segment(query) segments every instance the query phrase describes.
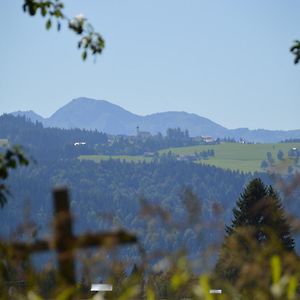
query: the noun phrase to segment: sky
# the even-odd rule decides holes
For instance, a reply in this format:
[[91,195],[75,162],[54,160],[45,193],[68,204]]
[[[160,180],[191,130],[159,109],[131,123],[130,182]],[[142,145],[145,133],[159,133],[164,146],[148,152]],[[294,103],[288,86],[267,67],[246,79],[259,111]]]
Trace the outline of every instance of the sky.
[[107,100],[137,114],[143,115],[166,111],[185,111],[206,117],[228,128],[300,129],[299,113],[300,107],[300,64],[295,66],[289,49],[295,39],[300,39],[300,1],[264,0],[239,1],[235,0],[142,0],[65,0],[65,14],[71,17],[81,14],[87,17],[97,31],[105,38],[106,47],[95,63],[92,58],[83,63],[76,46],[78,38],[64,25],[59,33],[54,30],[46,31],[43,17],[30,17],[22,12],[22,0],[1,0],[0,8],[0,114],[20,110],[33,110],[46,118],[73,99],[81,96]]

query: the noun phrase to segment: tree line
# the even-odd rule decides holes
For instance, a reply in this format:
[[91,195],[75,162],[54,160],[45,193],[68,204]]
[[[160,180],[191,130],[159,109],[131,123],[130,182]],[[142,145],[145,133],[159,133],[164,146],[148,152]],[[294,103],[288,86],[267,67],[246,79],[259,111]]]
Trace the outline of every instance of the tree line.
[[189,134],[187,130],[184,131],[179,128],[169,128],[166,132],[166,136],[159,133],[155,135],[150,135],[146,137],[140,136],[111,135],[95,130],[49,128],[44,126],[38,122],[33,123],[23,116],[16,116],[5,114],[0,117],[0,138],[9,140],[10,144],[19,144],[23,146],[25,151],[37,160],[49,160],[75,158],[81,155],[95,155],[99,154],[108,155],[143,155],[150,152],[154,153],[162,149],[173,147],[178,147],[198,145],[201,141],[193,139]]

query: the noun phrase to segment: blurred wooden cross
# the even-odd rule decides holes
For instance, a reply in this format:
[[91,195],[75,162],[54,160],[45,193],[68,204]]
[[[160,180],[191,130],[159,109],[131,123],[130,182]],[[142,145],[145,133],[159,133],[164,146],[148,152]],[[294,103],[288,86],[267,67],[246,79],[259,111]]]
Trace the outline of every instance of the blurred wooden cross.
[[76,237],[73,233],[73,225],[67,188],[55,189],[53,193],[54,199],[54,236],[51,241],[39,240],[33,243],[15,242],[17,243],[5,244],[1,243],[4,247],[1,249],[6,249],[18,257],[24,257],[34,253],[52,250],[56,251],[58,263],[58,272],[61,279],[66,285],[73,285],[76,281],[74,251],[79,248],[98,247],[104,246],[111,247],[124,244],[137,243],[137,236],[122,230],[113,232],[87,233]]

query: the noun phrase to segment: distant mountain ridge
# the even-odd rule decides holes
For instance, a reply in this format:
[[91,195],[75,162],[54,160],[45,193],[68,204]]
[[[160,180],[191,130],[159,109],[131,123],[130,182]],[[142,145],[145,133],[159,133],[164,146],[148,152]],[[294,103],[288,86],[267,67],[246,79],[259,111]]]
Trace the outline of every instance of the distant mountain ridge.
[[259,142],[278,142],[282,140],[293,138],[300,138],[300,130],[292,130],[286,131],[276,130],[276,131],[260,129],[256,130],[250,130],[247,128],[241,128],[230,130],[208,119],[192,113],[182,112],[165,112],[152,114],[144,116],[140,116],[130,112],[119,106],[104,100],[98,100],[82,97],[73,100],[56,111],[53,115],[48,118],[44,118],[33,111],[19,111],[11,113],[14,115],[22,115],[34,122],[41,122],[45,127],[74,128],[97,130],[110,134],[114,134],[135,135],[137,126],[143,131],[148,131],[155,135],[157,132],[165,133],[168,128],[172,128],[179,127],[184,130],[188,129],[191,136],[209,135],[215,138],[222,138],[226,137],[239,138],[243,138],[248,141]]
[[17,116],[19,115],[24,116],[28,119],[29,119],[33,122],[39,121],[38,122],[44,123],[45,119],[46,118],[44,118],[33,111],[31,110],[28,111],[18,111],[11,113],[12,115]]

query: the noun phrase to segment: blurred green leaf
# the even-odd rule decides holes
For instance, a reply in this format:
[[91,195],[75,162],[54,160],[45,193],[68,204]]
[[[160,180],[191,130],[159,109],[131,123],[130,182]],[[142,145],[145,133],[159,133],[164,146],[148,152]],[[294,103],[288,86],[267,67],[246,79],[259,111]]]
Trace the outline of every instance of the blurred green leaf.
[[87,57],[87,51],[83,51],[82,56],[83,61],[85,61]]
[[150,288],[148,288],[147,291],[147,300],[155,300],[155,295],[152,289]]
[[293,300],[297,298],[295,298],[296,296],[296,292],[298,284],[297,279],[295,276],[291,276],[288,283],[287,294],[288,300]]
[[199,279],[199,283],[201,288],[203,292],[204,298],[206,300],[213,300],[213,296],[214,295],[210,294],[210,289],[209,280],[208,276],[204,275],[202,275]]
[[279,282],[281,277],[281,262],[279,256],[275,255],[273,257],[272,255],[271,262],[272,276],[272,280],[273,284],[275,284]]
[[46,23],[46,29],[49,30],[51,28],[52,24],[51,19],[48,19]]
[[294,45],[290,48],[290,53],[291,51],[294,55],[295,56],[294,61],[295,64],[298,64],[300,60],[300,42],[299,40],[295,40],[297,41],[294,41]]

